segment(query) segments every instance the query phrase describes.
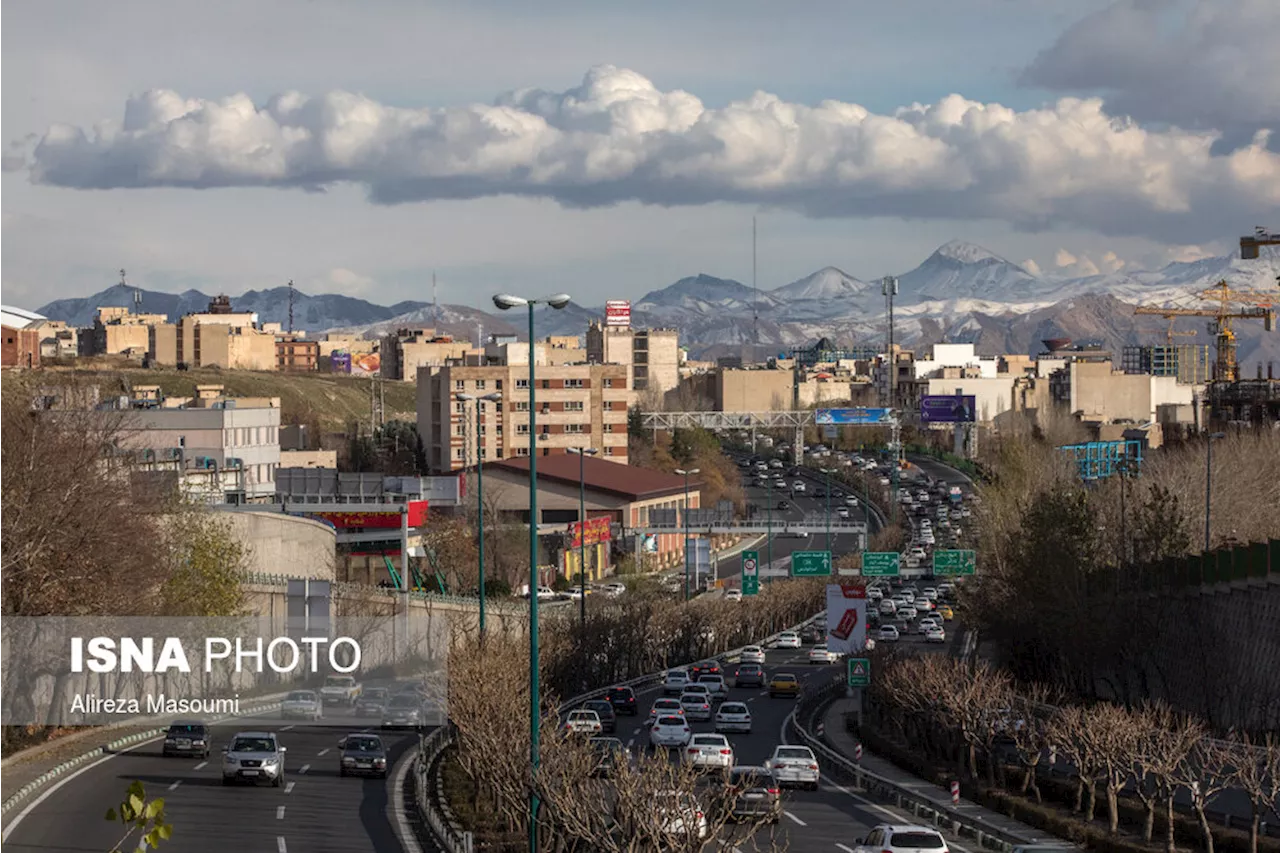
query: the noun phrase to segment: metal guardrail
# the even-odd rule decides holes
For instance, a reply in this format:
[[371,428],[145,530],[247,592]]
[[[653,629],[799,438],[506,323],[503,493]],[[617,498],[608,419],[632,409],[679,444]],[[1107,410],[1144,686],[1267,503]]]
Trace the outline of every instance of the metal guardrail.
[[[454,824],[437,808],[430,778],[433,767],[443,753],[455,741],[455,732],[450,724],[438,729],[422,741],[418,756],[414,759],[418,782],[416,793],[418,807],[437,842],[448,853],[473,853],[473,840],[470,833],[455,831]],[[621,686],[640,688],[662,680],[667,669],[627,681],[615,683],[571,698],[561,705],[563,710],[568,710],[606,694],[611,688]],[[743,646],[706,658],[728,662],[742,654]],[[794,631],[803,629],[824,614],[825,610],[789,628],[783,630]],[[768,645],[775,641],[782,631],[765,637],[761,644]]]
[[837,681],[801,702],[788,718],[787,726],[819,759],[820,764],[854,781],[855,787],[892,802],[900,811],[909,812],[917,821],[926,822],[939,829],[947,829],[955,836],[973,838],[981,848],[1007,853],[1015,847],[1043,840],[1043,836],[1021,837],[972,815],[963,813],[948,804],[942,804],[898,783],[864,769],[861,765],[828,746],[800,723],[800,715],[807,701],[815,704],[807,716],[812,717],[844,689],[843,681]]

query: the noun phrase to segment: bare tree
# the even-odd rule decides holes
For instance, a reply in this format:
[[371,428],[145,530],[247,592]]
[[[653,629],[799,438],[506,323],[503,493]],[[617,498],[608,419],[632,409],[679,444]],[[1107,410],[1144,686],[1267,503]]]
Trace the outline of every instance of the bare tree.
[[1202,833],[1206,853],[1214,853],[1214,838],[1206,813],[1207,806],[1220,793],[1231,786],[1234,774],[1231,764],[1232,751],[1221,742],[1211,738],[1202,736],[1196,741],[1175,769],[1174,782],[1187,790]]
[[1121,706],[1109,703],[1100,703],[1087,709],[1085,713],[1085,720],[1088,730],[1088,738],[1095,748],[1099,765],[1105,784],[1105,791],[1108,809],[1108,830],[1113,835],[1118,832],[1119,814],[1119,796],[1133,779],[1132,768],[1141,746],[1139,727],[1134,724],[1134,715]]
[[1240,789],[1249,798],[1251,811],[1250,832],[1250,853],[1257,853],[1261,820],[1269,813],[1275,813],[1280,819],[1280,742],[1274,733],[1268,732],[1260,736],[1242,733],[1236,735],[1231,745],[1231,785]]
[[1061,709],[1053,720],[1050,729],[1050,739],[1053,749],[1069,761],[1076,779],[1073,812],[1079,813],[1083,810],[1085,821],[1092,821],[1096,802],[1096,786],[1102,774],[1099,751],[1094,737],[1090,730],[1090,718],[1088,710],[1081,706],[1069,706]]
[[1044,802],[1036,777],[1038,768],[1046,752],[1051,748],[1050,729],[1053,714],[1056,709],[1050,704],[1052,696],[1048,688],[1042,685],[1031,685],[1014,700],[1013,709],[1020,724],[1013,726],[1010,734],[1013,740],[1018,760],[1024,771],[1019,791],[1024,795],[1030,790],[1038,803]]
[[[1159,801],[1165,808],[1166,822],[1165,843],[1166,853],[1176,853],[1175,822],[1176,816],[1174,800],[1180,785],[1179,778],[1182,767],[1197,743],[1208,735],[1203,723],[1186,715],[1174,712],[1165,704],[1150,704],[1143,711],[1146,721],[1143,725],[1144,737],[1137,764],[1144,777],[1149,777]],[[1153,815],[1149,811],[1148,824]],[[1141,794],[1143,798],[1146,803],[1146,794]]]

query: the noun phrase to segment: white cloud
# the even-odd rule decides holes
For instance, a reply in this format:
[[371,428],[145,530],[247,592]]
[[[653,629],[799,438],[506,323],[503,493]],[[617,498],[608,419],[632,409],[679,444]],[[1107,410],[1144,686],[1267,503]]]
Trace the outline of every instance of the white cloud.
[[1102,255],[1101,266],[1105,271],[1113,273],[1121,270],[1127,266],[1127,262],[1118,257],[1114,251],[1108,251]]
[[367,297],[372,295],[377,285],[375,279],[344,268],[336,268],[329,271],[326,276],[309,283],[311,292],[335,292],[354,297]]
[[1066,268],[1071,267],[1077,264],[1079,259],[1068,251],[1060,248],[1055,255],[1055,265],[1059,268]]
[[1033,259],[1026,259],[1020,263],[1020,266],[1028,272],[1035,276],[1040,276],[1043,271],[1040,265]]
[[663,91],[634,71],[601,65],[588,73],[582,86],[561,93],[527,89],[506,94],[490,105],[412,109],[389,106],[340,90],[316,97],[286,92],[258,106],[246,94],[204,101],[157,89],[128,100],[123,123],[102,123],[90,131],[60,124],[49,129],[30,153],[30,176],[35,183],[86,189],[157,187],[274,187],[319,190],[347,182],[365,186],[372,201],[383,204],[510,195],[550,198],[570,207],[604,207],[627,201],[666,206],[700,205],[722,201],[774,206],[816,217],[894,216],[999,219],[1025,230],[1072,227],[1179,242],[1222,231],[1224,221],[1259,221],[1280,205],[1280,156],[1265,150],[1266,136],[1227,156],[1211,155],[1214,133],[1148,130],[1113,119],[1098,100],[1063,99],[1042,109],[1020,112],[951,95],[932,105],[915,104],[881,116],[855,104],[827,100],[812,108],[762,93],[715,110],[681,90]]

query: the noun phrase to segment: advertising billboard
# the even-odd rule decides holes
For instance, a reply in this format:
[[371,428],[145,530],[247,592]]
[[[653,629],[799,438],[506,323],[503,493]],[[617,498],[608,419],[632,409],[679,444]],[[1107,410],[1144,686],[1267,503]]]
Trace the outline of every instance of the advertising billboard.
[[349,352],[342,351],[335,351],[330,356],[330,373],[336,373],[349,374],[352,370],[352,358]]
[[926,395],[921,398],[920,407],[920,418],[922,423],[971,423],[975,421],[976,397],[972,395]]
[[815,411],[815,424],[821,426],[834,425],[878,424],[888,422],[890,410],[883,408],[852,408],[848,409],[819,409]]
[[609,327],[629,327],[631,323],[631,301],[619,300],[610,300],[605,303],[605,324]]
[[[611,521],[607,516],[598,518],[588,518],[585,523],[586,533],[586,546],[592,546],[611,540]],[[572,548],[578,548],[583,546],[581,531],[583,526],[581,522],[574,522],[569,526],[572,537]]]
[[380,353],[367,353],[365,354],[355,355],[351,356],[351,373],[354,375],[365,376],[371,376],[380,373]]
[[826,614],[828,631],[827,648],[836,654],[847,655],[861,652],[866,648],[867,628],[867,602],[865,585],[861,583],[829,584],[827,588]]
[[[327,521],[339,529],[362,528],[389,529],[399,529],[401,525],[401,514],[398,508],[393,511],[371,512],[356,511],[352,512],[320,512],[308,513],[313,517]],[[408,523],[411,528],[421,527],[426,524],[428,512],[428,501],[420,500],[408,502]]]

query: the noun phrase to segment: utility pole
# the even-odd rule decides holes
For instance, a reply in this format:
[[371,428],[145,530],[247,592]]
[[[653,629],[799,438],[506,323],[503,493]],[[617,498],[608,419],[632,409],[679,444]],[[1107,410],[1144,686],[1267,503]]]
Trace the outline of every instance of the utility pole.
[[752,224],[752,284],[754,296],[753,303],[753,325],[754,347],[751,360],[753,363],[757,358],[760,341],[759,332],[759,293],[757,273],[757,219],[753,215]]
[[295,290],[294,281],[289,279],[288,286],[289,290],[288,297],[288,324],[287,329],[288,333],[292,334],[294,330],[294,312]]
[[893,306],[894,298],[898,293],[899,287],[897,277],[887,276],[882,279],[882,292],[886,300],[887,338],[887,358],[888,362],[887,393],[888,398],[885,405],[890,408],[894,407],[895,401],[894,391],[896,368],[896,356],[894,350],[894,323]]

